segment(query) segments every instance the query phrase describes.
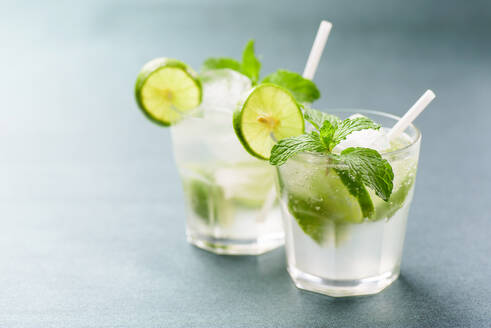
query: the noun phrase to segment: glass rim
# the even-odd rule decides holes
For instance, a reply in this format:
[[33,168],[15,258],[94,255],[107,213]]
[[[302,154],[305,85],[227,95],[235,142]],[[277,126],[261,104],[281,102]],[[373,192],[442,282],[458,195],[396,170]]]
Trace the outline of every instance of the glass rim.
[[[326,107],[326,113],[330,114],[338,112],[336,113],[370,114],[387,117],[398,121],[402,118],[396,115],[380,111],[374,110],[365,109],[349,108],[337,108],[327,109]],[[421,139],[421,133],[419,129],[412,123],[408,127],[413,128],[416,134],[413,140],[407,145],[401,148],[392,151],[384,152],[380,152],[381,155],[395,155],[406,151],[411,148],[418,143]],[[314,152],[304,152],[316,156],[324,156],[328,154]]]

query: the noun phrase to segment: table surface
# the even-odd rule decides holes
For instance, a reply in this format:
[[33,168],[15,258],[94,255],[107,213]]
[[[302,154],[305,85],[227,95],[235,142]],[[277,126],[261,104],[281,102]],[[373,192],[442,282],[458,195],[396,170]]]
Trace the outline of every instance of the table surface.
[[[491,5],[483,1],[390,1],[355,2],[351,1],[217,1],[185,1],[108,1],[56,2],[14,1],[0,3],[0,91],[0,327],[454,327],[483,327],[491,321],[490,205],[491,197],[491,128]],[[181,188],[172,157],[169,131],[149,123],[136,108],[132,92],[134,79],[142,63],[156,56],[178,57],[197,69],[206,57],[217,55],[238,57],[247,39],[256,38],[258,52],[262,55],[264,74],[281,67],[302,72],[317,26],[323,17],[335,24],[315,80],[324,95],[318,108],[361,107],[401,114],[428,88],[433,88],[438,98],[416,122],[424,134],[416,190],[410,214],[400,279],[376,296],[336,299],[295,289],[287,274],[283,247],[259,257],[230,257],[214,255],[188,245],[184,237],[185,215]]]

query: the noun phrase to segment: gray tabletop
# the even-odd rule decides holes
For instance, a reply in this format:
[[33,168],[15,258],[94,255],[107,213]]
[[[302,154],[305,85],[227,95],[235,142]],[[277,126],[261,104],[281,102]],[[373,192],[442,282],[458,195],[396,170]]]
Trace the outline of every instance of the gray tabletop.
[[[490,142],[491,136],[491,5],[485,1],[225,1],[111,1],[31,2],[17,1],[1,2],[0,7],[0,327],[438,327],[484,327],[491,322],[490,204],[491,198]],[[247,39],[256,38],[258,51],[262,56],[264,74],[280,67],[302,72],[318,23],[324,17],[335,24],[315,80],[324,95],[318,108],[361,107],[401,114],[428,88],[433,88],[438,98],[416,122],[424,134],[415,197],[411,210],[400,279],[377,296],[337,299],[297,290],[287,277],[283,248],[259,257],[221,257],[188,246],[184,236],[185,215],[181,188],[171,153],[169,131],[149,123],[135,107],[132,92],[135,76],[143,62],[158,56],[177,57],[197,68],[208,55],[238,56]]]

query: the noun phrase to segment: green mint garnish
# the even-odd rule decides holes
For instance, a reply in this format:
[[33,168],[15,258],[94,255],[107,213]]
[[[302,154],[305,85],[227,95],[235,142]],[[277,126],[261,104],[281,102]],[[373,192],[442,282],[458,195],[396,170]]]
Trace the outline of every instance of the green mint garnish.
[[309,134],[305,134],[298,136],[285,138],[281,140],[272,148],[270,159],[270,164],[279,166],[283,165],[286,161],[297,153],[306,151],[321,152],[325,150],[325,148],[320,139],[319,133],[314,131]]
[[257,83],[259,79],[261,64],[255,54],[254,47],[254,40],[250,40],[247,44],[243,52],[242,57],[242,61],[240,70],[244,75],[248,76],[251,80],[253,85]]
[[319,128],[320,136],[321,140],[324,146],[324,150],[326,150],[331,151],[333,147],[333,137],[337,130],[337,125],[333,125],[330,121],[326,120],[327,121],[324,121],[320,129]]
[[286,70],[279,69],[275,72],[265,77],[261,82],[268,83],[273,83],[278,85],[290,91],[298,102],[304,102],[311,103],[320,98],[320,93],[314,82],[311,81],[302,77],[300,74]]
[[369,148],[355,147],[351,147],[342,151],[340,155],[333,154],[334,159],[348,166],[344,170],[355,179],[360,181],[366,186],[375,191],[376,194],[385,201],[389,200],[393,187],[393,181],[394,175],[391,167],[387,160],[383,159],[381,155],[375,150]]
[[237,60],[230,58],[223,57],[220,57],[216,58],[208,58],[203,64],[203,68],[204,70],[225,69],[230,69],[241,72],[240,71],[240,64]]
[[351,119],[348,118],[342,121],[332,122],[332,118],[328,118],[324,121],[319,129],[317,124],[313,125],[319,130],[321,139],[327,151],[331,152],[335,146],[339,144],[343,140],[350,134],[356,131],[367,129],[373,129],[378,130],[381,126],[369,119],[365,117],[359,117]]
[[379,125],[366,117],[348,118],[342,121],[312,109],[304,109],[304,116],[313,126],[317,130],[300,136],[282,139],[271,149],[270,164],[280,166],[297,153],[306,151],[323,153],[327,154],[326,161],[337,165],[334,170],[352,195],[357,199],[364,217],[371,217],[374,213],[374,206],[366,188],[372,189],[375,194],[387,202],[392,192],[394,175],[390,164],[374,149],[358,147],[351,147],[344,150],[339,154],[332,154],[332,149],[353,132],[365,129],[380,129]]
[[236,71],[249,77],[253,85],[257,83],[259,79],[261,64],[255,54],[254,49],[254,40],[250,40],[246,45],[243,51],[242,57],[242,61],[240,62],[232,58],[224,57],[216,57],[208,58],[203,64],[203,70],[226,69],[231,69]]
[[[333,148],[353,132],[365,129],[378,129],[381,127],[366,117],[359,117],[351,119],[339,120],[333,116],[319,112],[320,114],[312,114],[317,110],[311,109],[304,109],[304,117],[308,116],[309,120],[317,131],[295,137],[291,137],[280,140],[272,149],[270,159],[271,165],[282,165],[291,157],[299,152],[306,151],[313,151],[318,152],[331,153]],[[321,124],[320,118],[325,119]]]
[[303,108],[303,113],[304,119],[311,123],[316,129],[320,129],[323,124],[324,121],[329,121],[332,125],[336,126],[339,120],[340,119],[335,116],[330,114],[325,113],[321,111],[306,107]]

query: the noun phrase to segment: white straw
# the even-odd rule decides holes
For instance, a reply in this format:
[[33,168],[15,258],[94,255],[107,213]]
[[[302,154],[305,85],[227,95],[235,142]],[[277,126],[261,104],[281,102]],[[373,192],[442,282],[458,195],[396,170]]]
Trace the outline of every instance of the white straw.
[[[320,25],[309,56],[307,62],[303,75],[303,77],[307,79],[312,80],[314,76],[318,66],[319,62],[327,41],[328,36],[332,27],[332,23],[325,21],[321,21]],[[276,189],[274,185],[270,190],[262,206],[256,219],[259,222],[263,222],[267,218],[267,214],[273,206],[277,197]],[[271,137],[276,143],[277,141],[272,132]]]
[[303,77],[310,80],[313,80],[316,71],[326,43],[333,24],[327,21],[323,20],[320,24],[310,53],[304,70]]
[[405,114],[392,128],[387,135],[389,139],[393,139],[400,135],[428,105],[432,100],[436,97],[433,91],[427,90]]

